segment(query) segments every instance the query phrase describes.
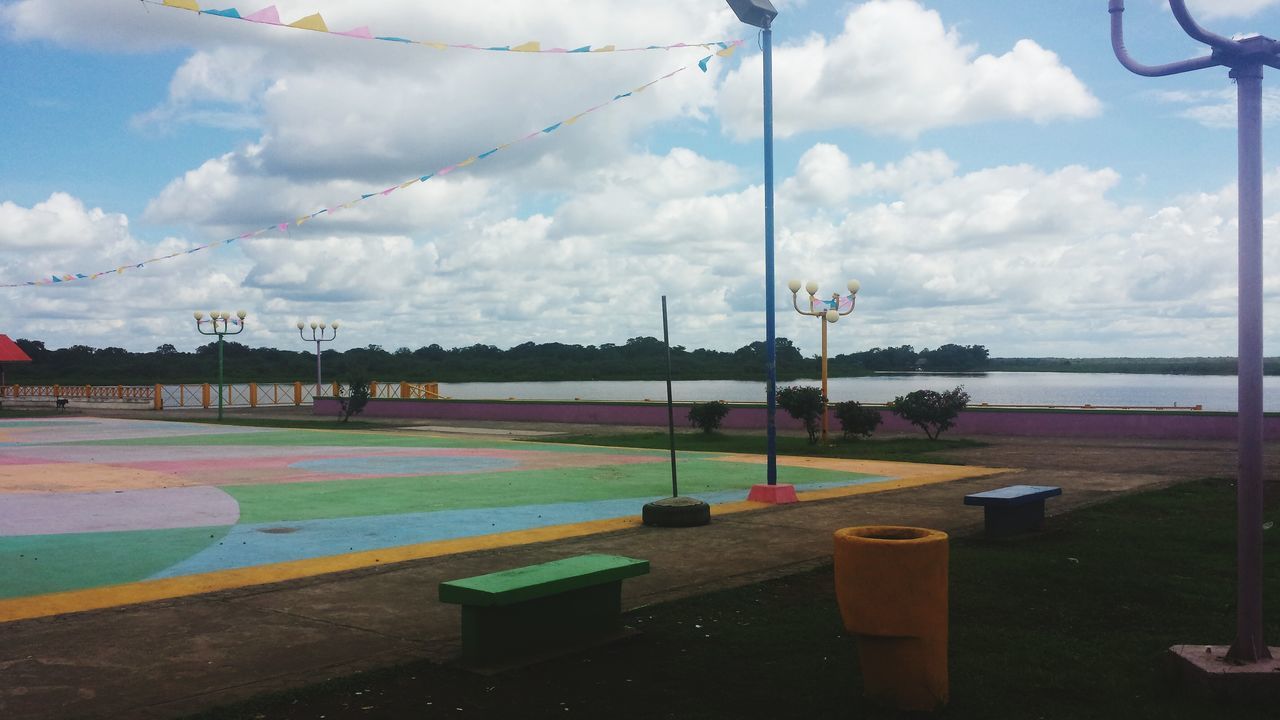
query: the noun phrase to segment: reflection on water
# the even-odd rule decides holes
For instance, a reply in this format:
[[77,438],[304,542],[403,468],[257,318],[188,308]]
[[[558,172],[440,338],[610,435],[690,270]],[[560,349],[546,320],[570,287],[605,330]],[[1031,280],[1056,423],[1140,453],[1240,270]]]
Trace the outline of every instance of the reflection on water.
[[[1204,410],[1234,411],[1236,407],[1236,378],[1232,376],[1206,376],[1109,373],[994,372],[988,373],[893,373],[854,378],[830,378],[828,391],[833,402],[848,400],[882,403],[916,389],[946,390],[962,384],[974,402],[997,405],[1190,406],[1201,405]],[[440,391],[444,396],[467,399],[535,399],[570,400],[665,401],[666,393],[664,381],[589,381],[571,382],[440,383]],[[675,401],[703,401],[714,400],[764,402],[765,382],[717,381],[673,381],[673,394]],[[1264,390],[1264,406],[1267,411],[1280,411],[1280,387],[1268,376]],[[819,385],[817,378],[779,383],[779,388],[791,384]]]

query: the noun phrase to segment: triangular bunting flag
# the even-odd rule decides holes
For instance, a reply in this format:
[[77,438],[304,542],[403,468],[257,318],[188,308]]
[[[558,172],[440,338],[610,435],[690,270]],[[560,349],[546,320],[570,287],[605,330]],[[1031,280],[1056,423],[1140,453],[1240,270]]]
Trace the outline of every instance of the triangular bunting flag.
[[233,8],[222,10],[202,10],[203,13],[235,19],[242,19],[237,9]]
[[328,32],[328,29],[319,12],[305,17],[289,24],[289,27],[311,30],[321,32]]
[[277,25],[281,24],[278,12],[275,6],[272,5],[242,18],[244,20],[254,22]]
[[199,12],[200,8],[195,0],[164,0],[163,5],[192,11]]
[[336,32],[334,34],[363,39],[374,39],[370,30],[366,25],[346,31]]
[[608,52],[612,52],[616,49],[614,45],[606,45],[601,47],[592,49],[591,52],[601,53]]
[[539,41],[528,41],[528,42],[508,48],[514,52],[540,52],[541,48]]

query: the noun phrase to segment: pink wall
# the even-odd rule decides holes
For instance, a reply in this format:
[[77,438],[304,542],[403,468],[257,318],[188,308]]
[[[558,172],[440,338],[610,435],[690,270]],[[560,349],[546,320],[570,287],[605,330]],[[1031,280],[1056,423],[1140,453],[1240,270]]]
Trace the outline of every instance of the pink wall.
[[[1125,437],[1171,439],[1231,439],[1236,437],[1236,414],[1198,411],[1051,410],[976,408],[964,411],[948,435],[1013,435],[1067,437]],[[549,422],[654,426],[665,427],[668,419],[664,403],[630,403],[575,401],[482,401],[371,399],[363,412],[363,416],[385,418]],[[764,428],[766,412],[763,405],[735,403],[722,424],[725,429]],[[922,432],[885,410],[879,432]],[[1280,415],[1268,415],[1263,423],[1266,440],[1280,440]],[[320,398],[315,405],[316,415],[338,415],[338,403],[331,398]],[[779,429],[802,430],[801,424],[779,409],[776,422]],[[674,415],[678,426],[687,427],[688,404],[677,403]],[[828,425],[837,434],[840,426],[833,413]]]

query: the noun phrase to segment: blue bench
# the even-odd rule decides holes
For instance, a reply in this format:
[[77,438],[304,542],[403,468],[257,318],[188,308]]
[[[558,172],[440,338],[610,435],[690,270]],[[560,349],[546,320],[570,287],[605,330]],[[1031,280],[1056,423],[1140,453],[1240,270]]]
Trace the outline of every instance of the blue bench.
[[439,601],[462,605],[462,637],[464,662],[481,665],[514,661],[609,639],[620,631],[621,585],[623,580],[649,573],[649,561],[613,555],[593,554],[580,556],[468,578],[444,582],[439,585]]
[[963,504],[984,507],[985,532],[991,536],[1004,536],[1034,530],[1041,527],[1044,517],[1044,503],[1047,498],[1062,495],[1061,487],[1052,486],[1015,485],[988,491],[966,495]]

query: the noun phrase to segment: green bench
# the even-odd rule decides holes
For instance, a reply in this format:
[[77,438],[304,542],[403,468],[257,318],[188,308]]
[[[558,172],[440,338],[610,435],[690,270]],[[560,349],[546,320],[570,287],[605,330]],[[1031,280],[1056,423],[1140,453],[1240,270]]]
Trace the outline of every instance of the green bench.
[[649,573],[649,561],[611,555],[590,554],[441,583],[439,587],[440,602],[462,605],[463,660],[469,663],[486,664],[536,655],[597,642],[617,634],[620,626],[622,580]]

